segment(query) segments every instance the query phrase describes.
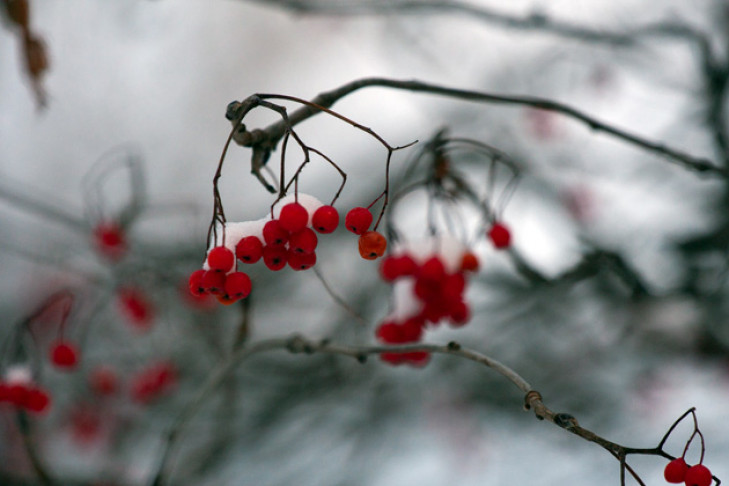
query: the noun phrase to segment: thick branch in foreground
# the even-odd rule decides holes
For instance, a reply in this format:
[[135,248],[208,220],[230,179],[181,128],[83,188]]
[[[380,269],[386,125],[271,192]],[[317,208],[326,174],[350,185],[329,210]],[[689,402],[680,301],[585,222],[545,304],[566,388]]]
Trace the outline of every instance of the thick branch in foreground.
[[626,457],[631,454],[655,455],[672,459],[663,449],[666,438],[673,430],[677,422],[683,419],[690,411],[675,422],[656,448],[646,449],[629,448],[610,441],[579,425],[576,418],[566,413],[557,413],[548,408],[541,396],[528,382],[512,369],[487,355],[465,348],[455,341],[445,345],[425,344],[415,344],[395,346],[358,346],[333,343],[328,340],[311,340],[299,335],[263,340],[236,351],[223,361],[210,375],[197,394],[180,413],[163,439],[163,449],[158,469],[150,484],[154,486],[169,484],[169,477],[172,471],[170,463],[174,447],[190,421],[213,393],[230,375],[242,361],[253,355],[269,351],[284,350],[294,354],[326,354],[348,356],[364,364],[370,355],[377,355],[381,353],[424,351],[436,354],[443,354],[470,360],[492,369],[513,384],[524,396],[524,409],[532,411],[538,419],[547,421],[605,449],[621,463],[621,485],[625,486],[625,471],[629,472],[634,479],[641,485],[645,484],[638,475],[626,462]]

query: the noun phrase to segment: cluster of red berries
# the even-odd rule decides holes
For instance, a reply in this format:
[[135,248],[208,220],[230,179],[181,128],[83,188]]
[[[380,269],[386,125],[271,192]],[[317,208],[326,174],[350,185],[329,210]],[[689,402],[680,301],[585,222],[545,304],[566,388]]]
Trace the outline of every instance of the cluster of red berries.
[[18,369],[8,371],[5,381],[0,381],[0,404],[4,403],[8,403],[20,409],[30,412],[39,414],[45,412],[50,408],[51,400],[49,393],[41,387],[33,383],[26,369]]
[[[270,271],[279,271],[287,266],[296,271],[306,270],[314,266],[317,260],[316,250],[318,243],[318,234],[330,234],[339,227],[340,215],[335,207],[323,204],[314,197],[304,194],[282,198],[273,218],[237,223],[226,223],[225,244],[216,246],[209,250],[204,267],[192,273],[188,281],[190,293],[194,296],[214,295],[219,302],[227,305],[247,297],[250,293],[252,286],[250,278],[246,273],[237,270],[237,260],[243,264],[254,264],[261,260]],[[375,231],[368,231],[374,218],[367,208],[359,207],[351,210],[346,214],[345,225],[348,230],[360,236],[359,251],[363,258],[374,259],[383,255],[387,245],[385,237]]]
[[670,483],[685,483],[686,486],[709,486],[712,481],[712,475],[709,469],[702,464],[698,464],[690,467],[685,461],[683,457],[679,457],[669,462],[664,471],[664,477]]
[[[459,262],[447,261],[437,254],[426,255],[419,259],[407,252],[387,257],[381,262],[380,273],[383,280],[403,287],[406,303],[398,303],[397,298],[397,288],[395,306],[401,306],[377,328],[376,335],[380,341],[386,344],[403,344],[419,342],[427,325],[435,326],[445,319],[455,328],[464,325],[470,318],[470,309],[464,298],[464,293],[466,286],[466,273],[478,271],[478,259],[472,252],[461,252]],[[422,367],[429,361],[429,354],[425,352],[406,352],[404,353],[381,353],[381,359],[395,365],[404,363]]]

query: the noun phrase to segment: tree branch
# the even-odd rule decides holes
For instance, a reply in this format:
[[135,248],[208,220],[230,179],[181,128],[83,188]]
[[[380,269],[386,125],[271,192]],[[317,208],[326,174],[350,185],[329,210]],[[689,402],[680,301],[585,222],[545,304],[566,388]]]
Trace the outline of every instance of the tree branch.
[[265,94],[256,94],[240,103],[233,102],[229,105],[228,118],[232,120],[234,127],[234,140],[240,145],[252,148],[255,160],[251,160],[255,166],[257,155],[263,150],[270,151],[291,127],[323,111],[327,111],[338,100],[358,90],[369,87],[380,87],[443,96],[465,101],[507,105],[527,106],[561,114],[581,123],[597,132],[601,132],[648,152],[663,157],[669,161],[700,173],[707,173],[729,178],[729,170],[719,166],[709,159],[695,156],[601,121],[571,106],[544,98],[530,96],[504,95],[447,87],[414,80],[398,80],[386,78],[363,78],[346,84],[327,92],[321,93],[306,105],[295,110],[288,116],[288,120],[274,123],[262,130],[236,132],[236,127],[242,126],[242,116],[231,115],[230,106],[249,106],[254,99],[283,98],[279,95]]
[[[347,356],[355,359],[362,363],[367,361],[368,356],[383,353],[424,351],[430,353],[450,355],[476,362],[493,370],[509,381],[520,391],[525,394],[524,403],[525,410],[531,410],[538,419],[550,422],[590,442],[595,443],[611,453],[621,463],[621,475],[626,469],[640,484],[644,484],[637,474],[624,460],[628,454],[650,454],[670,458],[674,458],[661,449],[665,441],[665,436],[655,449],[638,449],[625,447],[610,441],[579,425],[576,418],[569,414],[552,412],[543,401],[541,394],[532,388],[530,384],[514,370],[487,355],[465,348],[455,341],[445,345],[427,344],[415,344],[392,346],[358,346],[333,343],[328,340],[312,340],[299,335],[287,337],[267,339],[237,350],[214,369],[197,394],[181,411],[163,439],[161,459],[157,471],[150,484],[154,486],[162,486],[167,484],[171,473],[170,460],[175,445],[182,435],[188,423],[202,407],[218,386],[225,381],[241,362],[253,355],[270,351],[285,350],[293,354],[325,354]],[[670,434],[675,427],[675,423],[666,435]],[[685,413],[677,422],[685,418]]]

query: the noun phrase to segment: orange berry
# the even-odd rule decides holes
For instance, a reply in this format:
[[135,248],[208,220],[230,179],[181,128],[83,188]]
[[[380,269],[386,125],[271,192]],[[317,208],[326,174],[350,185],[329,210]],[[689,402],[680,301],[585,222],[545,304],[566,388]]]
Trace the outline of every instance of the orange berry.
[[474,272],[478,271],[479,267],[479,263],[478,259],[475,254],[469,251],[463,254],[460,267],[460,272]]
[[363,259],[373,260],[384,255],[387,245],[387,240],[383,235],[375,231],[367,231],[359,237],[359,252]]

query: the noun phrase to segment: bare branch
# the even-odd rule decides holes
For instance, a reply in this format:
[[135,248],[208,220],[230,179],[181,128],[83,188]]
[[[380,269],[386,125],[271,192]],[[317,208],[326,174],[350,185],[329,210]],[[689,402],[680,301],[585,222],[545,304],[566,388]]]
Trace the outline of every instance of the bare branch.
[[[527,106],[562,114],[585,125],[596,132],[601,132],[650,153],[663,157],[688,169],[701,173],[707,173],[725,177],[729,177],[729,170],[719,166],[709,159],[695,156],[601,121],[571,106],[544,98],[530,96],[504,95],[447,87],[414,80],[398,80],[386,78],[364,78],[351,82],[319,95],[302,107],[290,114],[287,121],[276,122],[265,129],[252,132],[246,132],[246,136],[234,137],[239,144],[254,148],[254,159],[261,147],[271,150],[285,134],[289,126],[293,126],[323,111],[330,112],[329,107],[342,98],[358,90],[369,87],[380,87],[443,96],[465,101],[506,105]],[[299,101],[301,99],[276,95],[264,95],[256,94],[239,104],[246,107],[254,99],[275,97]],[[233,118],[234,126],[240,123],[242,116]],[[369,132],[369,128],[357,126]],[[382,139],[381,141],[392,150]]]

